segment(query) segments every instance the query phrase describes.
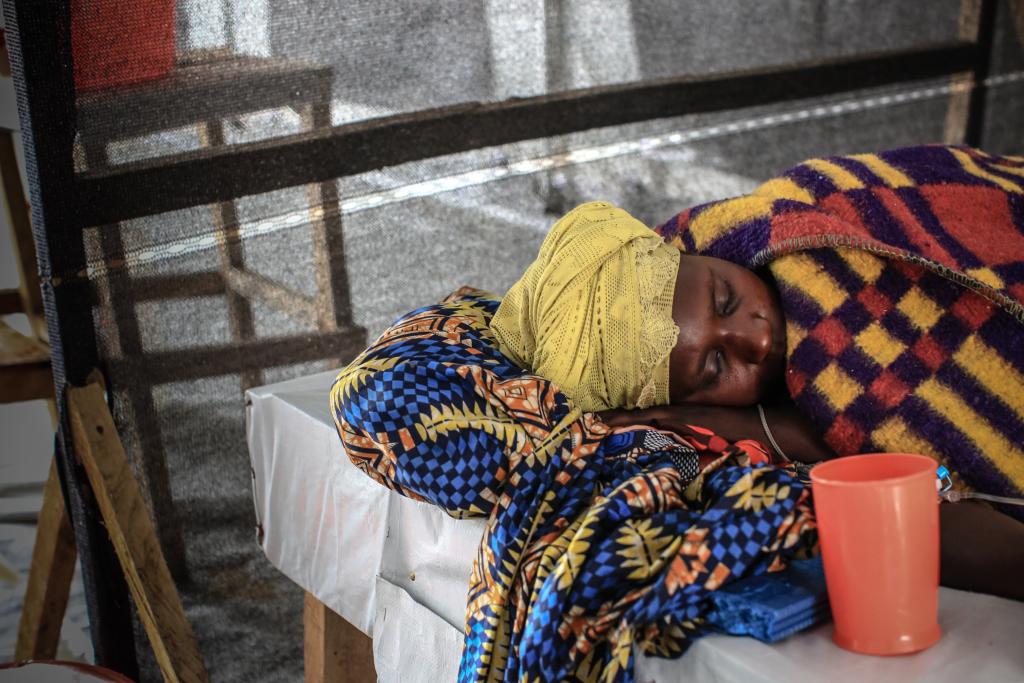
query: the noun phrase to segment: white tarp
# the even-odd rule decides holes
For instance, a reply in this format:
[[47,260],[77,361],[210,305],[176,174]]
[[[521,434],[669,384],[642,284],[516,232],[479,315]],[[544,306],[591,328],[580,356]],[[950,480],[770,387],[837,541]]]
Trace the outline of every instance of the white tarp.
[[[435,507],[397,496],[359,472],[344,454],[329,412],[328,392],[336,372],[329,372],[248,391],[248,438],[253,470],[253,490],[263,549],[272,564],[359,629],[374,637],[374,656],[380,681],[453,681],[460,657],[468,575],[483,528],[483,520],[453,520]],[[829,623],[770,646],[749,638],[710,636],[699,641],[681,660],[638,659],[637,681],[691,680],[753,683],[819,681],[827,677],[830,683],[919,680],[940,681],[984,680],[991,683],[1024,681],[1024,603],[944,588],[940,590],[940,621],[945,637],[923,654],[886,658],[854,655],[831,644]]]

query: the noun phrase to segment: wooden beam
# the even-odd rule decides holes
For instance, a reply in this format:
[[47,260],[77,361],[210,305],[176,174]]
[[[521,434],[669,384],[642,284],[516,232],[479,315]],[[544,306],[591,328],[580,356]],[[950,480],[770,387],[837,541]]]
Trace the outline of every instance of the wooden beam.
[[5,321],[0,321],[0,367],[24,365],[36,363],[44,363],[48,364],[50,356],[48,347],[37,339],[25,336],[11,327]]
[[314,596],[307,592],[304,601],[304,683],[371,683],[377,680],[373,659],[372,640],[322,603]]
[[[131,277],[131,298],[134,302],[175,299],[223,295],[227,290],[221,273],[216,271],[205,271],[203,272],[190,273],[186,276],[178,275],[158,275]],[[92,299],[93,306],[101,303],[101,297],[94,295]],[[112,277],[125,277],[127,273],[110,275]]]
[[317,303],[310,298],[293,291],[274,281],[256,273],[225,265],[223,273],[224,281],[229,289],[236,294],[247,299],[259,301],[267,306],[304,322],[316,324],[320,316]]
[[61,628],[68,600],[77,554],[73,533],[66,513],[55,462],[53,460],[44,489],[42,506],[37,525],[36,537],[24,603],[22,609],[15,653],[15,661],[33,659],[52,659],[56,657]]
[[69,415],[76,454],[85,470],[141,621],[164,678],[168,683],[209,681],[208,675],[191,628],[185,616],[181,601],[157,539],[154,525],[144,502],[106,404],[103,389],[97,382],[83,387],[69,387],[66,392]]
[[43,363],[0,368],[0,404],[49,399],[54,399],[54,385],[50,366],[48,362]]
[[4,289],[0,291],[0,315],[9,315],[23,312],[22,297],[18,289]]
[[[244,273],[237,278],[231,279],[235,271],[242,273],[245,263],[245,252],[242,244],[240,224],[234,200],[218,203],[212,207],[213,219],[217,235],[217,248],[221,263],[221,270],[226,287],[226,300],[229,321],[233,339],[239,341],[256,338],[255,325],[251,296],[238,291],[239,287],[244,288],[247,284],[257,289],[262,282],[244,282]],[[199,138],[204,147],[220,147],[226,144],[222,119],[216,117],[199,123]],[[263,384],[263,374],[261,369],[249,369],[241,373],[240,380],[243,391]],[[322,95],[329,98],[330,83],[328,79],[327,92]]]
[[934,46],[699,77],[688,76],[577,90],[487,104],[470,103],[371,120],[251,143],[197,150],[83,173],[76,178],[74,194],[82,227],[99,225],[332,179],[402,163],[492,146],[647,120],[775,103],[943,76],[974,69],[980,53],[974,44],[959,41]]
[[[222,55],[188,64],[180,64],[165,77],[136,84],[78,94],[76,103],[77,127],[83,137],[83,143],[106,142],[195,124],[199,121],[216,120],[257,111],[287,106],[298,106],[311,101],[329,101],[334,70],[328,65],[275,58],[261,58],[233,55]],[[132,111],[132,116],[125,116],[124,111]]]
[[0,320],[0,403],[5,403],[54,398],[54,389],[48,347],[38,340],[22,335],[4,322]]
[[[336,329],[340,326],[351,325],[352,319],[349,280],[345,260],[344,237],[337,181],[328,181],[307,185],[310,207],[320,208],[320,217],[313,216],[310,224],[313,246],[313,271],[317,289],[318,327],[323,331]],[[329,129],[331,125],[330,101],[309,104],[301,112],[305,125],[309,130]]]
[[3,199],[16,257],[19,276],[19,292],[22,312],[26,314],[35,335],[41,338],[46,336],[46,322],[42,315],[43,307],[38,275],[36,255],[28,207],[16,158],[12,133],[8,131],[0,131],[0,181],[3,187]]
[[[107,360],[111,375],[144,377],[150,386],[219,375],[238,374],[250,368],[264,368],[337,358],[347,362],[366,347],[366,333],[362,328],[354,327],[324,333],[313,332],[306,335],[254,340],[220,346],[149,352],[139,356]],[[120,373],[139,373],[128,376]]]

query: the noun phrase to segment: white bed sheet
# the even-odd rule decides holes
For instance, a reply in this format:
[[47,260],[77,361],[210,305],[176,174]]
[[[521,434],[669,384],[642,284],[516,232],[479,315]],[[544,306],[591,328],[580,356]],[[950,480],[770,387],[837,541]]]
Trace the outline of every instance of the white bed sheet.
[[[454,520],[432,506],[397,496],[359,472],[345,456],[329,412],[328,392],[336,372],[332,371],[248,391],[247,433],[253,474],[253,492],[261,546],[272,564],[359,629],[372,636],[379,681],[452,681],[459,661],[468,575],[483,528],[482,520]],[[945,634],[939,644],[920,654],[890,658],[861,656],[846,652],[830,643],[831,624],[822,625],[771,647],[750,638],[711,636],[698,641],[683,658],[673,661],[639,658],[636,672],[638,681],[819,681],[827,676],[831,683],[903,680],[1024,682],[1024,604],[946,588],[940,589],[940,622]]]

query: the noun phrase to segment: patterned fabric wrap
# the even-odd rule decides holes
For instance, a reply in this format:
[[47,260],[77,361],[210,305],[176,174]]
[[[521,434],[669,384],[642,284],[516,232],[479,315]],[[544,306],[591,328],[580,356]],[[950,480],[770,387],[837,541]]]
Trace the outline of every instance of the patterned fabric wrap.
[[[880,153],[809,160],[762,186],[749,196],[694,207],[670,220],[657,231],[684,251],[720,257],[755,269],[766,265],[778,286],[787,323],[787,386],[798,407],[809,416],[836,453],[918,452],[930,455],[953,470],[959,486],[1001,495],[1022,496],[1024,485],[1024,158],[997,157],[971,148],[925,146]],[[1024,518],[1022,507],[1006,506],[1007,513]]]
[[466,288],[437,305],[419,309],[400,319],[338,376],[330,397],[339,435],[351,460],[370,477],[403,495],[432,502],[456,517],[481,516],[489,518],[470,579],[461,681],[631,681],[635,646],[652,655],[675,657],[709,628],[703,617],[711,608],[709,592],[742,577],[783,568],[789,558],[811,556],[818,546],[807,484],[795,470],[768,465],[765,448],[752,440],[733,444],[696,426],[683,435],[637,427],[612,430],[594,414],[582,412],[548,380],[527,373],[500,354],[488,326],[500,299]]

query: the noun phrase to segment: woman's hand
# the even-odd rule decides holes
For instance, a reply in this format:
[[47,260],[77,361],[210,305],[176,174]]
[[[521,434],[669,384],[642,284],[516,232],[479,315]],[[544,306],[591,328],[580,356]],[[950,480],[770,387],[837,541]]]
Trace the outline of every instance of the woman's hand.
[[[692,425],[709,429],[731,442],[747,439],[755,439],[770,448],[770,441],[764,431],[756,407],[731,407],[684,403],[637,410],[617,409],[598,413],[602,420],[612,427],[649,426],[682,434],[686,433],[685,426]],[[835,456],[817,435],[809,423],[791,403],[777,402],[765,407],[767,422],[775,439],[788,458],[805,462],[814,462]]]
[[966,502],[940,504],[940,531],[941,581],[942,585],[965,590],[977,591],[1024,601],[1024,582],[1020,581],[1024,573],[1024,524],[983,504]]
[[763,438],[763,433],[758,422],[756,431],[750,431],[753,425],[748,414],[755,409],[701,405],[684,403],[635,410],[617,409],[598,413],[602,420],[613,427],[624,427],[637,425],[648,426],[679,433],[686,433],[686,425],[692,425],[709,429],[731,441],[753,438]]

